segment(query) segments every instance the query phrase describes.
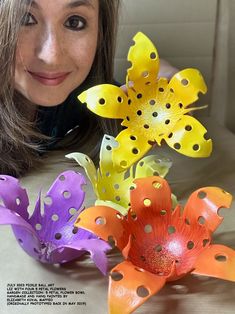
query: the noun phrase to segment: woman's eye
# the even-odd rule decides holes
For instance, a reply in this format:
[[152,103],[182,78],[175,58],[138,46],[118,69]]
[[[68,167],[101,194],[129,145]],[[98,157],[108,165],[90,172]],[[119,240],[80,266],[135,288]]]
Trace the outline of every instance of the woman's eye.
[[36,20],[32,14],[28,12],[26,13],[25,13],[22,19],[21,24],[21,25],[26,26],[33,25],[37,24]]
[[69,17],[64,24],[66,27],[72,30],[77,31],[84,29],[86,26],[86,20],[80,16],[75,15],[70,17]]

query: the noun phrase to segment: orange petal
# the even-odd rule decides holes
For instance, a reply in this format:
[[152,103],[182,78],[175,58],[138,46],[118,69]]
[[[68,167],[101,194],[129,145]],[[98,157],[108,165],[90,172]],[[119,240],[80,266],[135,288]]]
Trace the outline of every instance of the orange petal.
[[124,261],[113,269],[112,269],[109,282],[109,314],[128,314],[133,312],[137,308],[141,305],[149,298],[154,294],[160,290],[164,286],[167,277],[155,275],[149,272],[137,267],[130,262]]
[[191,194],[186,205],[183,213],[183,217],[193,223],[198,222],[205,225],[213,233],[223,220],[223,217],[218,216],[218,209],[222,207],[229,208],[231,204],[232,198],[230,194],[219,188],[215,187],[205,187],[198,190]]
[[235,281],[235,251],[228,247],[221,245],[211,245],[199,256],[195,264],[195,269],[192,273],[196,274],[214,277],[231,281]]
[[152,176],[154,177],[149,177],[133,180],[137,187],[131,191],[130,195],[131,203],[131,210],[138,216],[144,213],[144,211],[150,213],[148,214],[160,215],[163,210],[167,212],[171,211],[172,204],[171,197],[171,191],[167,181],[162,178],[157,176]]
[[98,236],[106,241],[113,239],[118,248],[121,250],[125,247],[129,239],[129,235],[128,231],[124,229],[122,222],[123,217],[119,212],[107,206],[94,206],[96,207],[91,207],[83,211],[79,216],[74,226],[82,228],[94,233]]

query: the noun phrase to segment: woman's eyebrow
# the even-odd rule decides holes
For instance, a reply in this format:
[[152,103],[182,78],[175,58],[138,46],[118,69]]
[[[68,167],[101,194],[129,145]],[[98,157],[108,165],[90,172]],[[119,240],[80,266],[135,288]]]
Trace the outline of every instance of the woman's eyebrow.
[[[75,0],[65,5],[65,7],[71,9],[71,8],[75,8],[81,6],[89,6],[93,7],[93,6],[90,0]],[[41,8],[40,7],[36,1],[32,1],[31,4],[31,6],[37,9]],[[26,3],[30,3],[30,0],[26,0]]]
[[67,4],[66,7],[71,8],[73,8],[84,5],[85,6],[89,6],[93,7],[93,6],[90,0],[77,0],[73,1]]

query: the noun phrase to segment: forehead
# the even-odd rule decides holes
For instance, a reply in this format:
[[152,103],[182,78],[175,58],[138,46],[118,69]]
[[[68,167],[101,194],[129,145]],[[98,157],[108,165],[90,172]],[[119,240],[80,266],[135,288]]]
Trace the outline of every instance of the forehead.
[[36,9],[42,9],[46,6],[57,8],[64,8],[64,9],[68,8],[68,9],[80,7],[86,7],[92,9],[96,9],[98,6],[98,0],[52,0],[23,0],[32,7]]

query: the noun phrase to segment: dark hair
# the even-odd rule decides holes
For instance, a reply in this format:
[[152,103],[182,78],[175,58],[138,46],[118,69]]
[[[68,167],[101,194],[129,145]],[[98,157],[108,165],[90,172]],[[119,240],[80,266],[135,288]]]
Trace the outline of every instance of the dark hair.
[[[15,60],[17,40],[22,18],[25,13],[25,1],[19,0],[0,0],[0,88],[0,150],[0,173],[18,176],[22,174],[27,170],[35,165],[39,159],[40,143],[47,138],[38,132],[35,127],[35,113],[37,110],[37,106],[32,104],[14,89],[14,78]],[[113,65],[118,16],[119,0],[99,0],[99,33],[97,51],[93,65],[86,81],[91,80],[93,85],[106,82],[108,83],[113,82]],[[97,118],[92,115],[87,115],[87,122],[86,129],[80,130],[80,134],[79,138],[87,139],[95,126],[99,124],[99,131],[105,128],[105,132],[113,133],[114,123],[102,122],[97,123]],[[32,1],[28,0],[28,9]],[[91,127],[87,128],[88,124]]]

